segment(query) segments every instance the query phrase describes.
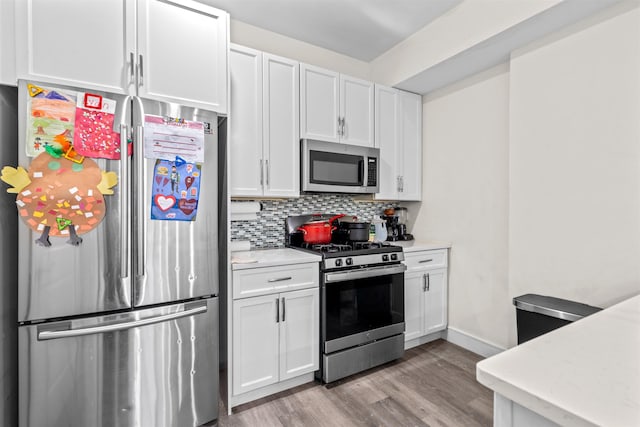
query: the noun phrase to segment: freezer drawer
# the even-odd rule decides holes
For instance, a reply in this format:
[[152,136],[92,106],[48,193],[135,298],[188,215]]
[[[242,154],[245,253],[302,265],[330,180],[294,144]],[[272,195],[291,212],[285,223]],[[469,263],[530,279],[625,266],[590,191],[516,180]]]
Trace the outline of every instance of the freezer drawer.
[[211,298],[180,304],[111,315],[19,327],[19,419],[21,427],[32,426],[196,426],[218,418],[218,298]]

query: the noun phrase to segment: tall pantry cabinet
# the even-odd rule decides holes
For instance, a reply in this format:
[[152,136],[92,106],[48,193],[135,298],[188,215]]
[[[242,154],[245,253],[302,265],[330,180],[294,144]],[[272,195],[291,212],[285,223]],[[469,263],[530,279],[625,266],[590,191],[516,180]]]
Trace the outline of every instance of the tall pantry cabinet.
[[422,196],[422,100],[420,95],[376,84],[375,89],[376,96],[375,133],[375,146],[380,149],[380,178],[379,192],[375,195],[376,199],[407,201],[420,201]]
[[232,44],[230,50],[230,74],[231,94],[230,111],[230,165],[229,169],[230,193],[232,197],[254,196],[279,197],[299,197],[299,64],[295,61],[242,46]]
[[123,0],[101,1],[47,0],[15,1],[16,13],[16,44],[17,78],[27,79],[124,94],[132,94],[151,99],[176,103],[227,114],[227,52],[229,15],[225,12],[192,0]]

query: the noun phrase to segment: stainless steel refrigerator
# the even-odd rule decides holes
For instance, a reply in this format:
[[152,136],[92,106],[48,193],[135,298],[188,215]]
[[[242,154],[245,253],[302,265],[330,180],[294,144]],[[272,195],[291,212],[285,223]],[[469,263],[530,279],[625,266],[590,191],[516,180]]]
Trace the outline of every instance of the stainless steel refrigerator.
[[[61,237],[51,237],[49,248],[35,243],[40,235],[21,220],[18,227],[18,308],[19,426],[195,426],[214,420],[218,415],[218,204],[217,116],[213,112],[133,97],[68,87],[56,86],[63,91],[88,92],[116,102],[113,130],[120,133],[121,141],[132,141],[132,155],[122,148],[119,160],[94,159],[102,171],[116,173],[118,180],[111,195],[104,197],[105,217],[93,230],[82,235],[82,243],[74,246]],[[197,215],[194,221],[174,221],[151,219],[155,159],[146,157],[144,122],[147,115],[201,122],[211,131],[204,136]],[[51,84],[20,81],[19,86],[19,137],[18,164],[26,168],[33,160],[25,151],[30,91],[34,86],[52,88]]]

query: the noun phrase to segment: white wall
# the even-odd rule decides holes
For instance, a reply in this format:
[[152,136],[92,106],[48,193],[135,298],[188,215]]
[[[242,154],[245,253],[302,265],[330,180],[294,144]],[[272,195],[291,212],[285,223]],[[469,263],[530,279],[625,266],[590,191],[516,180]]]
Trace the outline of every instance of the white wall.
[[513,308],[508,297],[507,277],[508,169],[508,69],[506,64],[487,71],[465,81],[425,97],[423,108],[424,159],[423,166],[423,200],[419,209],[412,231],[417,238],[451,242],[449,277],[449,326],[504,349],[507,345],[509,319],[513,314]]
[[357,78],[370,79],[370,64],[314,45],[313,45],[266,30],[232,19],[230,25],[230,36],[231,42],[292,59],[298,61],[340,72]]
[[608,306],[640,291],[640,12],[637,2],[621,4],[557,36],[514,54],[511,62],[510,101],[511,122],[510,141],[510,256],[509,272],[510,296],[531,292],[552,295],[601,306]]
[[494,0],[489,4],[485,1],[463,1],[463,2],[408,38],[381,55],[371,62],[371,76],[374,81],[390,86],[397,84],[453,57],[510,28],[518,25],[530,18],[558,4],[562,0]]
[[451,327],[500,348],[516,344],[515,311],[511,299],[526,292],[550,295],[606,307],[640,292],[640,5],[639,1],[624,2],[515,54],[507,68],[506,64],[424,97],[424,195],[412,232],[419,238],[451,241],[449,317]]

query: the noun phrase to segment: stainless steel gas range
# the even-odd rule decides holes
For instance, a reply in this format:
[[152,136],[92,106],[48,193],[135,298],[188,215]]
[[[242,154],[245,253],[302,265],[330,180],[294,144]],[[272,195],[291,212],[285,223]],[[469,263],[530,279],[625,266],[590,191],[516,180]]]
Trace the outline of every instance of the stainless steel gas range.
[[[364,242],[332,243],[318,245],[306,243],[297,227],[312,219],[318,219],[317,215],[289,216],[286,221],[286,240],[289,247],[312,252],[322,255],[320,267],[321,298],[320,365],[319,378],[327,384],[350,375],[402,357],[404,353],[404,273],[406,266],[401,262],[404,258],[402,248],[385,242],[379,243]],[[327,219],[335,215],[322,215]]]

